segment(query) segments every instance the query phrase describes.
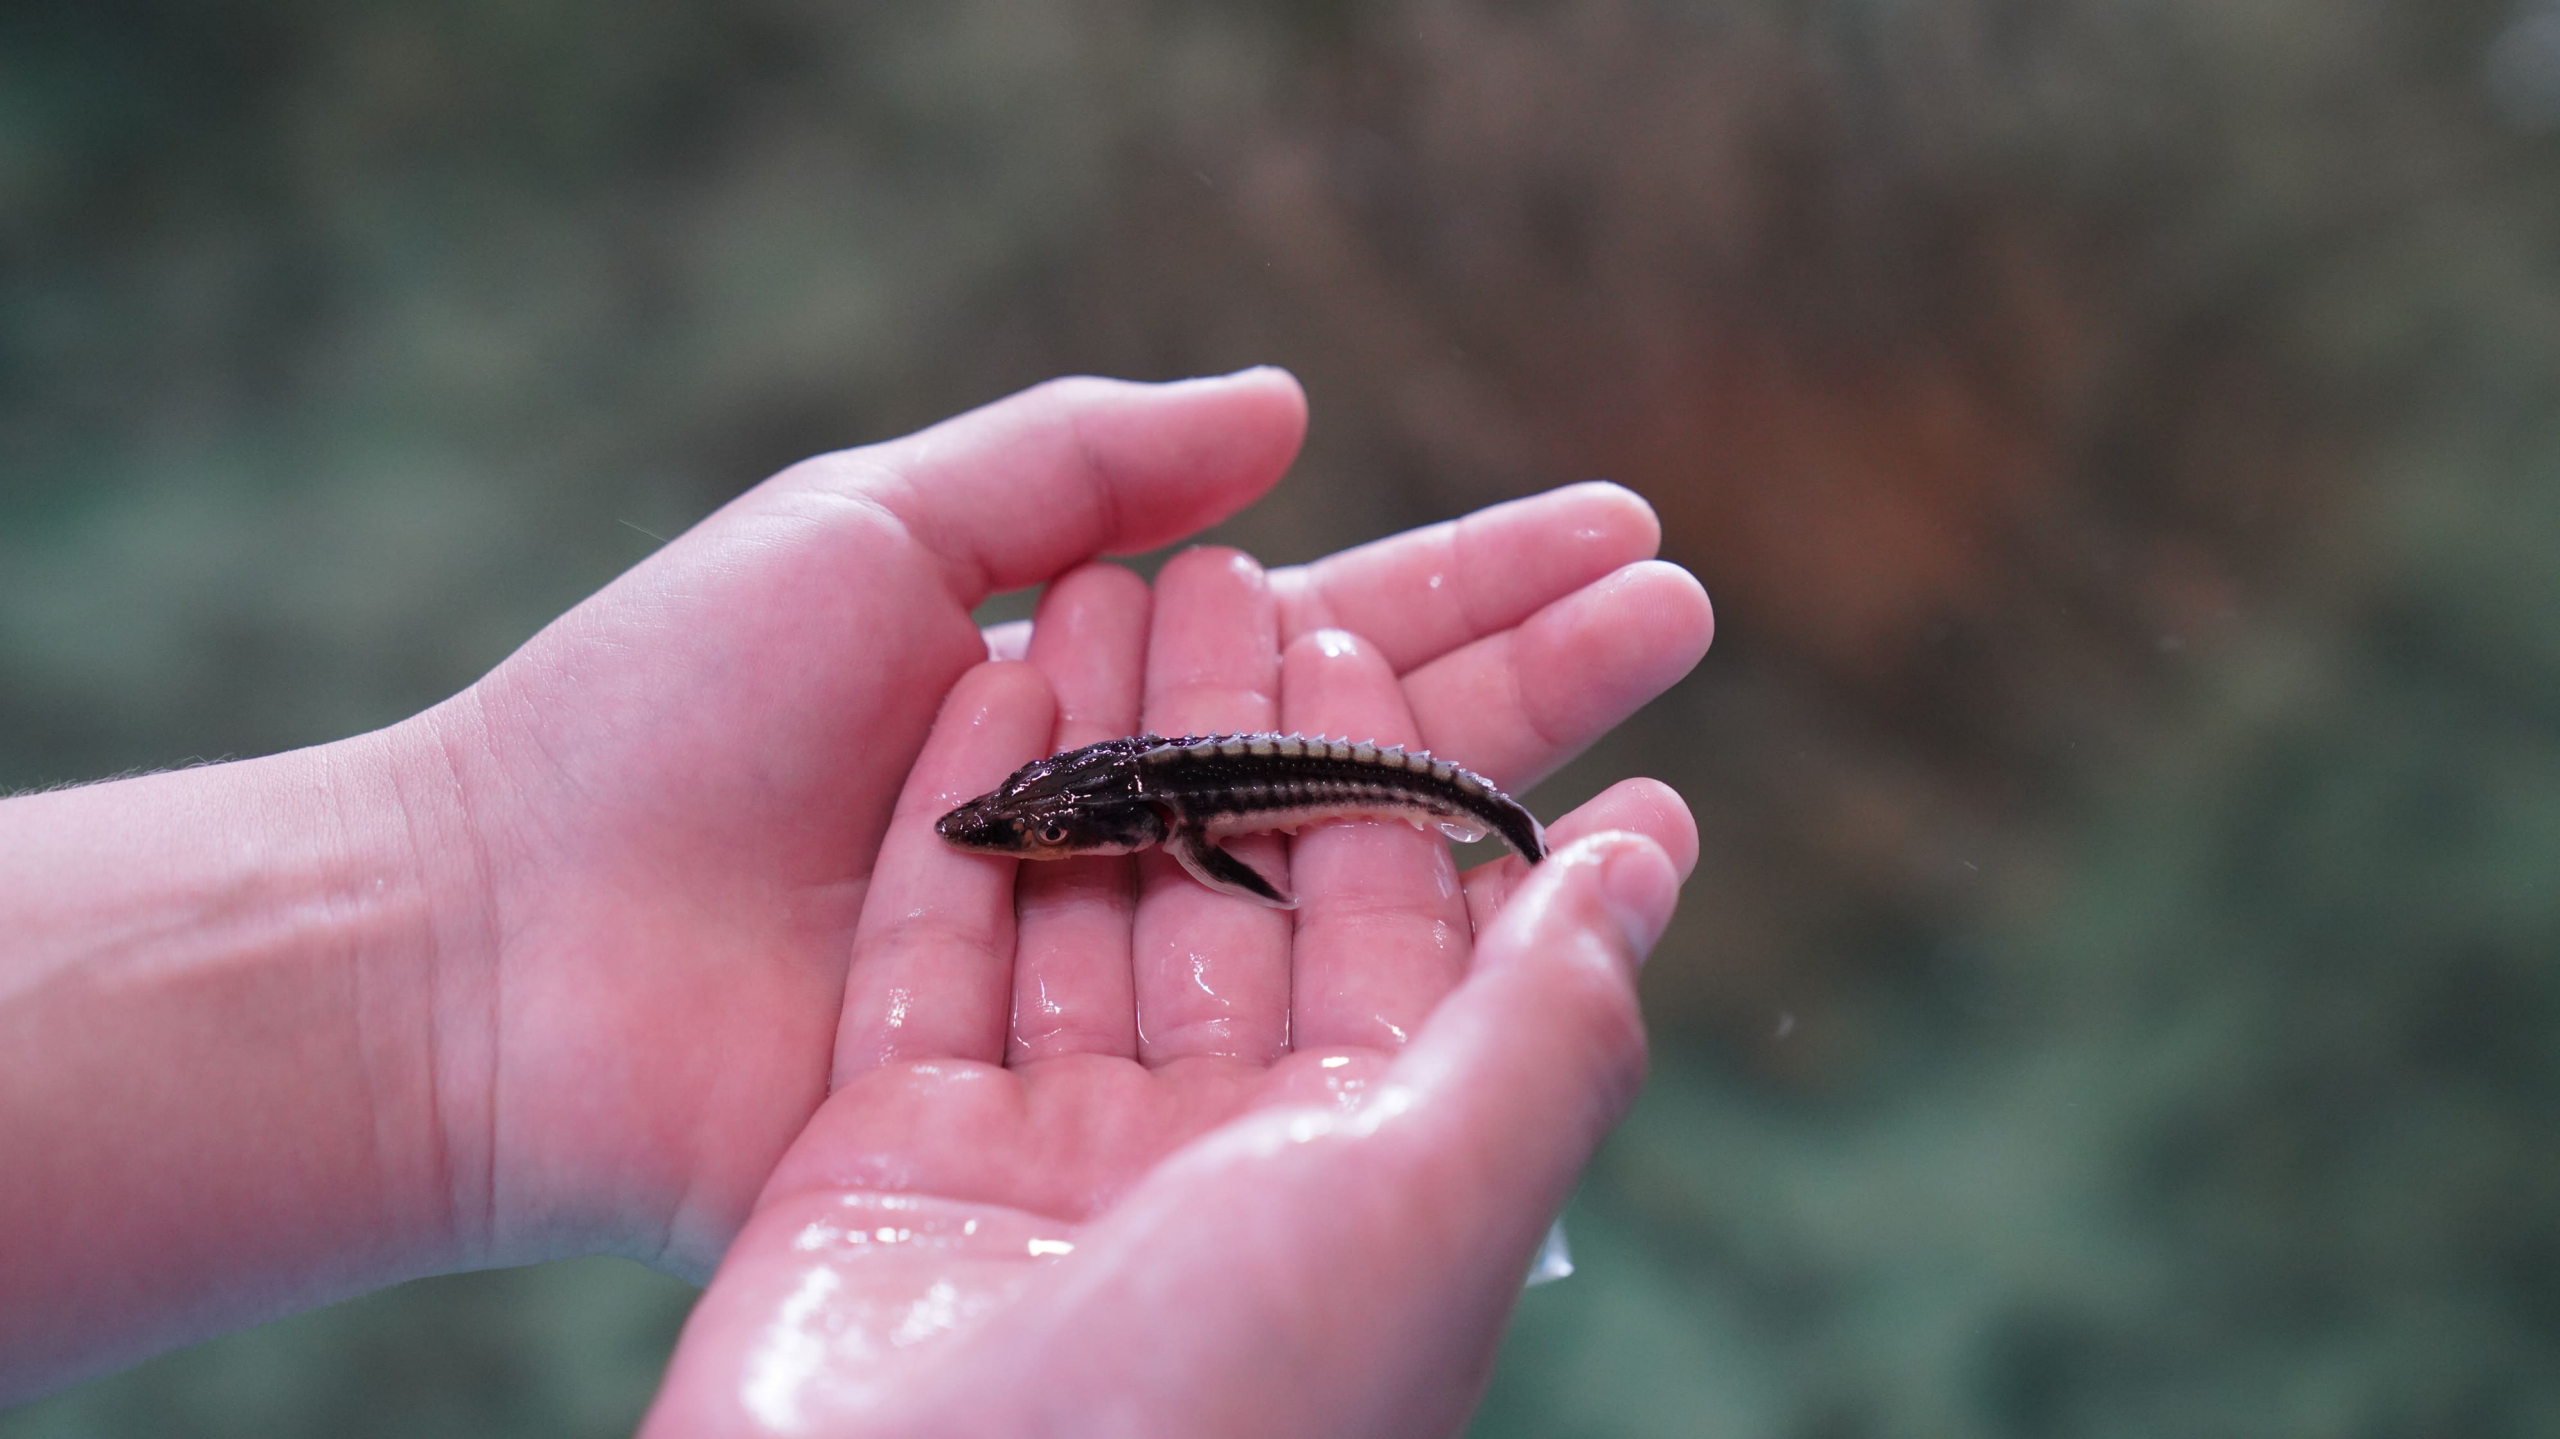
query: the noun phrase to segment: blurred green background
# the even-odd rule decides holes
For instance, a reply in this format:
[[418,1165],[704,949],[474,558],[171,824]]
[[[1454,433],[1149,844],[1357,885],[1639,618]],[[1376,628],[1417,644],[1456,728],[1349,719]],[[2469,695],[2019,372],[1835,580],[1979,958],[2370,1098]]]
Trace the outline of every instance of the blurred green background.
[[[1294,477],[1218,537],[1287,562],[1556,483],[1604,475],[1643,491],[1719,604],[1718,648],[1697,675],[1531,799],[1549,817],[1628,772],[1671,779],[1702,818],[1700,877],[1646,979],[1657,1072],[1571,1211],[1582,1274],[1526,1296],[1476,1432],[1486,1436],[2517,1435],[2560,1433],[2560,57],[2560,3],[2384,0],[1399,0],[1192,7],[1122,0],[141,4],[0,9],[0,791],[297,746],[389,723],[463,686],[563,608],[752,481],[802,455],[895,434],[1060,371],[1167,377],[1277,361],[1306,380],[1315,428]],[[203,1346],[0,1415],[0,1436],[612,1435],[636,1420],[691,1291],[614,1261],[428,1281]]]

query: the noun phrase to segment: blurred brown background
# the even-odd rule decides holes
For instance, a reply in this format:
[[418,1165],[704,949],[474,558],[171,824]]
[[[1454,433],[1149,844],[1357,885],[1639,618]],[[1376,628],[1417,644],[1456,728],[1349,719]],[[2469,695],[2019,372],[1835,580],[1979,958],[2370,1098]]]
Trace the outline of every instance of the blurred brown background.
[[[1277,361],[1307,382],[1315,429],[1294,477],[1217,537],[1285,563],[1555,483],[1604,475],[1644,492],[1719,604],[1717,650],[1696,676],[1531,800],[1547,816],[1633,771],[1677,783],[1706,830],[1700,877],[1647,979],[1657,1077],[1572,1211],[1583,1273],[1527,1297],[1477,1431],[1486,1435],[2526,1435],[2560,1431],[2560,4],[2170,0],[1406,0],[1188,7],[1110,0],[879,4],[252,4],[23,5],[0,12],[0,790],[302,745],[392,721],[464,685],[557,612],[753,480],[804,454],[895,434],[1057,372],[1166,377]],[[414,1285],[152,1363],[0,1417],[0,1435],[618,1434],[636,1418],[689,1292],[624,1265],[590,1262]]]

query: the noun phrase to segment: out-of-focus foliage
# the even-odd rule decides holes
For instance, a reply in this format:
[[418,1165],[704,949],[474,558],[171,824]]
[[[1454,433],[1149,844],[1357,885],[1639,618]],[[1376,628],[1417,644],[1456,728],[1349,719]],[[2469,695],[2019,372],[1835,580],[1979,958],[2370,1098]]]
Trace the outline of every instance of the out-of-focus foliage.
[[481,1275],[426,1280],[199,1346],[0,1418],[0,1430],[15,1439],[85,1439],[89,1436],[295,1435],[428,1439],[489,1435],[622,1435],[637,1426],[692,1290],[620,1260],[586,1259]]
[[[298,745],[388,721],[443,696],[676,527],[800,454],[897,432],[1060,370],[1167,376],[1277,360],[1307,379],[1317,418],[1299,473],[1221,537],[1287,561],[1556,482],[1603,474],[1641,489],[1718,599],[1722,634],[1706,669],[1534,800],[1549,815],[1628,771],[1679,783],[1706,829],[1699,882],[1646,980],[1661,1054],[1656,1081],[1576,1204],[1582,1275],[1528,1296],[1478,1428],[1487,1435],[2520,1434],[2560,1421],[2560,595],[2560,4],[2356,0],[1735,0],[1173,6],[1121,3],[337,6],[269,0],[229,8],[21,6],[0,14],[0,787]],[[681,1298],[612,1270],[572,1269],[421,1285],[168,1359],[0,1418],[1,1434],[591,1433],[627,1425]]]

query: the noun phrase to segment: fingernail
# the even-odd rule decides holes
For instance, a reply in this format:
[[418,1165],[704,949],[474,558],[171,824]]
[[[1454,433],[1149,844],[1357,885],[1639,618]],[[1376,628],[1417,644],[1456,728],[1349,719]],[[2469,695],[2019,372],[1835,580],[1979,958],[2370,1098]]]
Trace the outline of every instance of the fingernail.
[[1619,847],[1606,861],[1602,876],[1602,893],[1608,910],[1627,940],[1632,967],[1640,968],[1667,925],[1677,899],[1679,883],[1676,872],[1661,848],[1649,842],[1630,842]]

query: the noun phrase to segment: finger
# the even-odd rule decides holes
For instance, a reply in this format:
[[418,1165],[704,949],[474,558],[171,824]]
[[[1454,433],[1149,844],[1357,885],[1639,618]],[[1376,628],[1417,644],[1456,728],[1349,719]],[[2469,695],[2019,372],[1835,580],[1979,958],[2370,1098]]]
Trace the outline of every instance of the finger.
[[1040,583],[1095,555],[1143,551],[1179,539],[1239,510],[1278,479],[1296,453],[1305,425],[1305,397],[1287,372],[1263,366],[1222,377],[1155,385],[1082,377],[1048,382],[901,439],[818,457],[777,476],[779,487],[842,493],[880,507],[942,561],[947,584],[965,609],[992,592]]
[[1525,878],[1497,920],[1478,935],[1476,962],[1466,981],[1450,994],[1386,1076],[1386,1089],[1409,1089],[1415,1115],[1444,1130],[1436,1147],[1462,1158],[1469,1171],[1445,1176],[1451,1184],[1509,1184],[1550,1197],[1545,1214],[1521,1214],[1514,1239],[1523,1260],[1591,1151],[1632,1101],[1645,1067],[1645,1038],[1635,990],[1636,971],[1671,916],[1681,880],[1677,865],[1661,845],[1639,834],[1605,830],[1558,851]]
[[[1663,852],[1639,836],[1610,835],[1566,851],[1522,891],[1522,902],[1486,940],[1488,952],[1361,1105],[1339,1112],[1299,1105],[1259,1108],[1181,1148],[1075,1240],[1075,1252],[972,1337],[981,1365],[918,1375],[916,1408],[864,1416],[885,1433],[917,1428],[920,1417],[965,1402],[987,1427],[1011,1433],[1055,1424],[1056,1415],[1122,1411],[1141,1394],[1151,1431],[1190,1434],[1452,1433],[1463,1424],[1536,1246],[1599,1137],[1624,1109],[1643,1067],[1643,1040],[1631,982],[1637,956],[1667,916],[1676,882]],[[1180,1315],[1137,1336],[1111,1317],[1142,1312]],[[998,1371],[1018,1381],[992,1390],[974,1376]],[[711,1381],[737,1389],[733,1370]]]
[[[1152,1066],[1196,1055],[1268,1061],[1288,1047],[1289,914],[1207,890],[1159,849],[1140,855],[1140,899],[1132,948],[1140,1058]],[[1176,557],[1158,575],[1148,651],[1144,724],[1149,731],[1169,735],[1270,729],[1276,720],[1278,669],[1275,608],[1261,569],[1249,558],[1232,550],[1198,549]],[[1286,880],[1286,851],[1276,836],[1246,836],[1226,844],[1236,856],[1273,880]]]
[[[1008,1063],[1021,1063],[1069,1052],[1135,1057],[1137,1050],[1131,971],[1131,928],[1135,905],[1134,865],[1125,857],[1083,857],[1026,864],[1016,884],[1018,935]],[[1041,602],[1029,645],[1029,659],[1050,681],[1059,703],[1051,750],[1062,751],[1133,733],[1137,729],[1150,607],[1149,589],[1141,578],[1117,566],[1094,564],[1055,581]]]
[[1702,587],[1686,571],[1665,562],[1649,561],[1625,567],[1539,611],[1517,626],[1469,644],[1404,676],[1405,693],[1431,750],[1476,769],[1513,792],[1524,791],[1688,673],[1705,653],[1713,633],[1713,612]]
[[948,697],[894,809],[858,922],[836,1048],[834,1083],[863,1070],[905,1059],[951,1056],[998,1062],[1005,1049],[1014,946],[1013,890],[1017,860],[953,850],[934,830],[934,821],[953,806],[990,788],[1046,748],[1055,709],[1045,680],[1027,664],[989,662],[966,674]]
[[1644,499],[1618,485],[1597,480],[1490,507],[1457,520],[1428,526],[1305,565],[1274,572],[1271,583],[1280,601],[1284,642],[1324,627],[1344,628],[1369,638],[1399,674],[1465,644],[1509,628],[1548,604],[1625,565],[1654,556],[1660,541],[1659,523]]
[[[1651,778],[1636,778],[1619,782],[1548,827],[1550,850],[1561,850],[1588,836],[1609,831],[1625,831],[1643,835],[1662,847],[1684,880],[1694,870],[1699,848],[1697,825],[1685,802],[1672,787]],[[1473,931],[1483,933],[1512,894],[1534,871],[1534,867],[1513,855],[1471,868],[1464,876],[1465,894]]]
[[[1471,933],[1450,852],[1441,837],[1399,821],[1327,823],[1302,832],[1292,844],[1292,878],[1299,888],[1291,1000],[1291,1048],[1302,1051],[1337,1046],[1391,1048],[1400,1045],[1466,971]],[[1376,649],[1343,630],[1320,630],[1292,642],[1284,656],[1281,725],[1291,731],[1418,747],[1419,739],[1393,672]]]

